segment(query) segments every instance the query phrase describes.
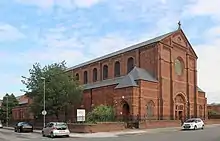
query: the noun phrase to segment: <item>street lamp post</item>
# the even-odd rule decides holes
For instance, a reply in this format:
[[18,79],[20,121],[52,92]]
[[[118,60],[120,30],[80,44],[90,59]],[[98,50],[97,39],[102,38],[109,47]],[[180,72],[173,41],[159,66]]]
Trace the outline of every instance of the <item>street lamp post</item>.
[[7,106],[6,119],[7,117],[6,121],[6,125],[8,128],[8,118],[9,120],[8,115],[8,94],[7,97]]
[[44,81],[44,92],[43,105],[44,108],[42,112],[43,116],[43,124],[45,128],[45,118],[46,114],[45,105],[45,78],[43,77],[40,78]]

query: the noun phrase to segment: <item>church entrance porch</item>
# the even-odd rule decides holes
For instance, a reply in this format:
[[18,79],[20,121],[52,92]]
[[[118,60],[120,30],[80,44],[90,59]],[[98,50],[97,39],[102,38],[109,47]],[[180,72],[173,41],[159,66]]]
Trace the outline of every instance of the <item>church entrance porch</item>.
[[182,94],[178,94],[175,98],[174,103],[175,101],[175,120],[181,120],[181,119],[186,117],[186,102],[185,98]]

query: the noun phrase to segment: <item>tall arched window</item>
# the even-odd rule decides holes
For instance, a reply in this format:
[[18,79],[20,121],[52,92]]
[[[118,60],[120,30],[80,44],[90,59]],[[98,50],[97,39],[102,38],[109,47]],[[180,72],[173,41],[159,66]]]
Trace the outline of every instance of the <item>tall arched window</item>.
[[184,63],[182,58],[181,57],[177,57],[179,58],[175,59],[174,65],[175,69],[174,67],[175,70],[175,73],[180,76],[183,74],[184,70]]
[[119,77],[120,75],[120,62],[118,60],[116,63],[115,61],[114,70],[114,75],[115,77]]
[[147,116],[146,114],[147,118],[151,118],[154,117],[154,102],[153,101],[149,101],[146,106],[146,112]]
[[105,65],[103,67],[103,80],[108,78],[108,67],[109,66]]
[[84,71],[84,84],[87,84],[88,82],[88,72],[86,71]]
[[97,72],[97,68],[94,68],[93,71],[93,82],[96,82],[97,80],[98,75]]
[[129,59],[128,57],[127,64],[127,73],[128,73],[133,69],[134,65],[134,60],[131,56]]
[[79,80],[79,74],[77,73],[75,74],[76,80]]

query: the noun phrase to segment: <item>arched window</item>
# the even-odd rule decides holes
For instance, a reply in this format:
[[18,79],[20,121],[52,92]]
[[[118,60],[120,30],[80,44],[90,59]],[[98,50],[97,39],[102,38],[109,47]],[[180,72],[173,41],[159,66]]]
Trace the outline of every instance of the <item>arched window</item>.
[[180,76],[183,74],[184,70],[184,66],[183,59],[181,57],[177,57],[179,58],[175,59],[174,65],[175,69],[174,67],[175,70],[175,73]]
[[105,65],[103,67],[103,80],[107,79],[108,77],[108,67],[109,66]]
[[134,65],[134,60],[131,56],[127,61],[127,73],[128,73],[133,69]]
[[77,73],[75,74],[76,80],[79,80],[79,74]]
[[87,84],[88,82],[88,72],[86,71],[84,71],[84,84]]
[[97,68],[94,68],[93,71],[93,82],[96,82],[97,80],[98,75],[97,72]]
[[116,63],[115,61],[114,70],[114,75],[115,77],[119,77],[120,75],[120,62],[118,60]]
[[151,118],[154,117],[154,102],[153,101],[149,101],[146,106],[146,114],[147,118]]

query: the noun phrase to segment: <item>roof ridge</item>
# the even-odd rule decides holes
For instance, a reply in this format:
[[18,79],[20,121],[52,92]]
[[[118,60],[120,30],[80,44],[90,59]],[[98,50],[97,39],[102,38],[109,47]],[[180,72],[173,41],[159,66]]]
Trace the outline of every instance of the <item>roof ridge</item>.
[[111,58],[109,57],[115,56],[119,54],[124,53],[128,51],[130,51],[134,49],[136,49],[145,45],[148,45],[159,41],[163,39],[177,31],[178,30],[174,30],[174,31],[163,34],[150,39],[139,43],[134,44],[130,46],[124,48],[117,51],[115,51],[106,55],[99,57],[96,58],[89,61],[85,61],[85,62],[79,64],[72,67],[67,68],[67,71],[74,69],[79,68],[92,63],[103,60],[104,59]]

